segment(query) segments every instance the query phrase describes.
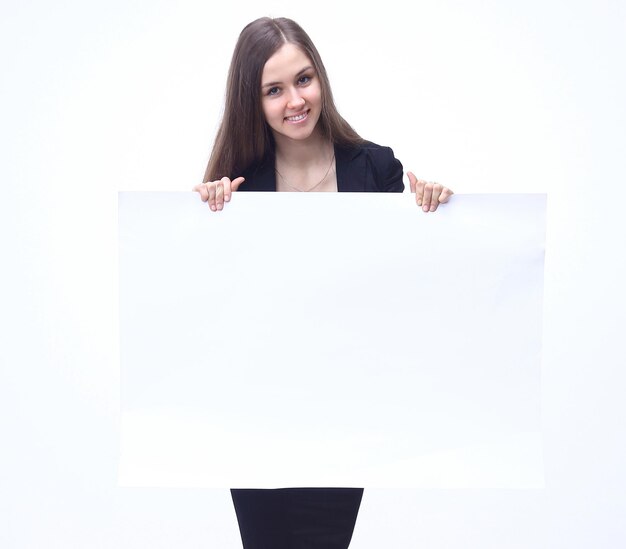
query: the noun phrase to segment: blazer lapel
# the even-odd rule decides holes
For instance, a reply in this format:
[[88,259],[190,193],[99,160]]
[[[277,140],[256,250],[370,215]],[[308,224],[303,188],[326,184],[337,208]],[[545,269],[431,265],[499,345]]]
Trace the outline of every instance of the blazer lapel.
[[246,180],[240,188],[240,190],[251,191],[261,191],[265,192],[272,191],[276,191],[275,163],[273,155],[260,165],[250,174],[245,174]]
[[363,152],[363,148],[346,148],[335,146],[335,153],[338,192],[365,192],[365,186],[367,171],[366,156]]

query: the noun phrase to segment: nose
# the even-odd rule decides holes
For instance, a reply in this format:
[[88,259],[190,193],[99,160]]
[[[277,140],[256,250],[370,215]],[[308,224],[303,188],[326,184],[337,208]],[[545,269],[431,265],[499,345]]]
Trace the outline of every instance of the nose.
[[294,88],[291,92],[288,103],[287,107],[294,110],[302,107],[305,103],[305,99],[300,95],[299,90]]

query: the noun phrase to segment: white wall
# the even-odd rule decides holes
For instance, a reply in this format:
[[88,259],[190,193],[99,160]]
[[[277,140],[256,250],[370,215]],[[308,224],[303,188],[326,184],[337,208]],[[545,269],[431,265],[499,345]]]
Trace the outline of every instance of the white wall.
[[406,2],[237,2],[224,5],[198,1],[160,2],[121,1],[5,2],[0,9],[0,238],[2,254],[0,301],[0,546],[5,547],[236,547],[236,525],[226,495],[199,491],[139,491],[115,489],[118,422],[116,199],[118,190],[187,190],[201,179],[218,118],[231,51],[242,25],[261,15],[291,16],[307,29],[325,60],[341,112],[368,139],[392,146],[405,165],[424,178],[439,180],[459,192],[549,192],[549,225],[546,270],[543,414],[547,490],[532,492],[367,492],[352,547],[614,547],[626,538],[623,521],[625,409],[622,334],[626,298],[620,282],[625,278],[623,202],[626,182],[626,70],[626,6],[621,1],[421,1],[408,10]]

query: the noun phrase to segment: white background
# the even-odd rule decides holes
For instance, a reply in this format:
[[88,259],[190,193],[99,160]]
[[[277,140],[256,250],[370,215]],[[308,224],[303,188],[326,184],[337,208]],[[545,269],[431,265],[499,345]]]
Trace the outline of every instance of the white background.
[[623,202],[626,179],[626,70],[626,6],[621,1],[435,1],[414,3],[410,12],[401,2],[234,2],[6,2],[0,7],[0,236],[2,259],[0,299],[0,544],[4,547],[237,547],[237,531],[227,493],[117,489],[118,418],[116,202],[118,190],[186,190],[201,179],[219,117],[227,67],[236,38],[244,24],[261,15],[289,16],[301,23],[315,41],[325,61],[340,111],[365,138],[393,147],[398,157],[421,177],[439,180],[459,192],[549,192],[546,270],[542,415],[547,489],[540,491],[367,491],[352,547],[616,547],[626,539],[624,497],[625,428],[623,331],[626,300],[620,282],[625,278]]

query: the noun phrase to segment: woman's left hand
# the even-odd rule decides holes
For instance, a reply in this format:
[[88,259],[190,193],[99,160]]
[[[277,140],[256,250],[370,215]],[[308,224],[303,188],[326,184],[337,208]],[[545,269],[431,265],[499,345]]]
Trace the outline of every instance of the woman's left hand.
[[411,172],[407,172],[410,184],[410,189],[412,193],[416,193],[416,204],[421,207],[424,212],[435,212],[440,203],[446,203],[452,195],[453,191],[435,182],[429,182],[420,180]]

